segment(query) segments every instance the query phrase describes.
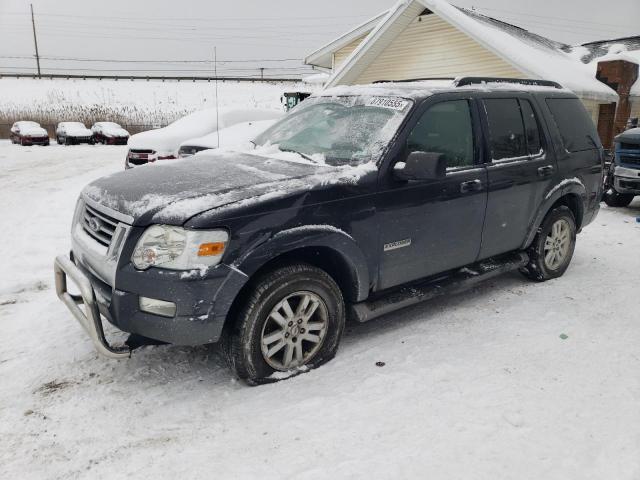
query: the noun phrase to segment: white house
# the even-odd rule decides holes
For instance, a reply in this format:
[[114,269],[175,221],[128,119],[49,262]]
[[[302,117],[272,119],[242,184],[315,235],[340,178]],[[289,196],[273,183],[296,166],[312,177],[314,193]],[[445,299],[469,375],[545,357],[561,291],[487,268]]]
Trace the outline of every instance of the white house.
[[555,81],[572,90],[580,97],[596,123],[606,146],[614,134],[622,128],[629,117],[640,116],[640,81],[638,77],[638,64],[640,60],[640,37],[594,42],[577,46],[572,46],[557,42],[512,25],[467,9],[456,7],[443,0],[401,0],[389,10],[360,25],[307,56],[304,62],[330,74],[325,86],[369,83],[374,81],[467,76],[478,76],[545,79]]

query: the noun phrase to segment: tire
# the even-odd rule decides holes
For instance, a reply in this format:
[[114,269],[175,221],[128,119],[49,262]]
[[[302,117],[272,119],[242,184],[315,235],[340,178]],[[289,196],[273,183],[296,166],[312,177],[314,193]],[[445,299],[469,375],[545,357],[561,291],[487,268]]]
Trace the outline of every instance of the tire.
[[622,194],[612,188],[604,193],[603,197],[603,201],[610,207],[625,207],[629,205],[634,198],[634,194]]
[[576,222],[572,212],[567,206],[560,206],[550,211],[543,221],[531,245],[528,249],[529,263],[520,271],[528,278],[541,282],[562,276],[568,268],[574,252],[576,240]]
[[[325,271],[305,263],[295,263],[277,268],[259,277],[254,281],[235,318],[231,318],[223,330],[222,345],[229,366],[236,375],[250,385],[254,385],[273,382],[319,366],[331,360],[336,354],[345,325],[345,308],[342,294],[337,284]],[[289,307],[289,314],[284,306],[285,302]]]

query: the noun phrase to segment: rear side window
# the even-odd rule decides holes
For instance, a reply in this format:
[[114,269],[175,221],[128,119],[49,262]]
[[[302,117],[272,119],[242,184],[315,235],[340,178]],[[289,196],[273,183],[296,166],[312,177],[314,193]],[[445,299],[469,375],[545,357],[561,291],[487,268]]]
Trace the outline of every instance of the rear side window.
[[528,153],[531,155],[537,155],[541,153],[542,147],[540,137],[540,133],[537,120],[531,104],[528,100],[520,99],[521,111],[524,123],[526,135]]
[[499,160],[527,156],[527,152],[525,132],[519,105],[517,99],[487,99],[484,101],[487,114],[490,137],[490,146],[493,160]]
[[598,137],[594,125],[585,108],[579,99],[569,98],[556,98],[552,99],[547,99],[546,102],[551,112],[553,119],[559,130],[565,149],[571,152],[576,152],[598,148],[595,142]]
[[484,103],[486,111],[489,130],[489,140],[492,160],[495,161],[526,157],[540,154],[542,149],[539,126],[534,112],[530,102],[525,99],[509,98],[511,99],[485,99]]

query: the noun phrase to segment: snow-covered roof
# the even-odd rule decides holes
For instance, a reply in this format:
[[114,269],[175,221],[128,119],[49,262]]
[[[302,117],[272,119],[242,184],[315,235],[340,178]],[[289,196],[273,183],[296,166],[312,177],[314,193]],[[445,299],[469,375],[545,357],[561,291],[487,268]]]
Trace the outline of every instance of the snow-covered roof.
[[[622,60],[640,65],[640,36],[635,36],[587,43],[581,45],[570,47],[569,51],[571,55],[588,65],[594,77],[597,70],[597,64],[602,61],[607,61]],[[636,96],[640,96],[640,77],[631,88],[630,94]]]
[[465,33],[485,48],[504,60],[528,77],[555,81],[585,98],[608,101],[617,101],[617,95],[615,91],[596,79],[593,70],[589,65],[577,60],[576,56],[571,53],[571,47],[535,34],[523,29],[477,13],[473,11],[456,7],[443,0],[400,0],[379,22],[363,41],[337,69],[327,83],[327,87],[354,82],[362,72],[415,18],[423,13],[425,8]]
[[315,51],[308,55],[304,60],[305,64],[317,66],[325,68],[332,68],[332,53],[348,45],[355,40],[368,33],[377,26],[380,21],[387,13],[387,10],[362,23],[346,33]]

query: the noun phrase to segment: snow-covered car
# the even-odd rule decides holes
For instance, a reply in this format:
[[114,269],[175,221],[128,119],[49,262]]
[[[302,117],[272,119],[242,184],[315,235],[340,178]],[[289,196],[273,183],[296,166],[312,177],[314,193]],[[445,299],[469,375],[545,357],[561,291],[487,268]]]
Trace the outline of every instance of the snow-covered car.
[[215,132],[219,118],[219,128],[223,129],[242,122],[275,119],[282,115],[281,111],[273,109],[221,109],[216,113],[216,109],[207,109],[194,112],[174,122],[163,128],[142,132],[131,136],[128,142],[129,148],[125,163],[125,168],[130,168],[159,160],[168,160],[178,158],[178,151],[181,143],[189,139],[204,136]]
[[56,129],[56,139],[59,144],[70,145],[72,144],[85,143],[94,144],[93,132],[89,129],[81,122],[60,122]]
[[128,131],[118,124],[113,122],[97,122],[90,128],[93,133],[93,138],[95,143],[109,144],[126,145],[130,135]]
[[15,144],[20,144],[25,146],[38,144],[39,145],[49,145],[50,140],[47,131],[41,127],[39,123],[31,121],[18,121],[13,124],[10,130],[10,141]]
[[248,143],[255,137],[275,123],[276,119],[245,122],[222,129],[218,132],[214,132],[202,137],[190,139],[182,143],[179,148],[178,157],[183,158],[191,156],[198,152],[209,149],[226,148],[232,148],[236,146],[244,147]]

